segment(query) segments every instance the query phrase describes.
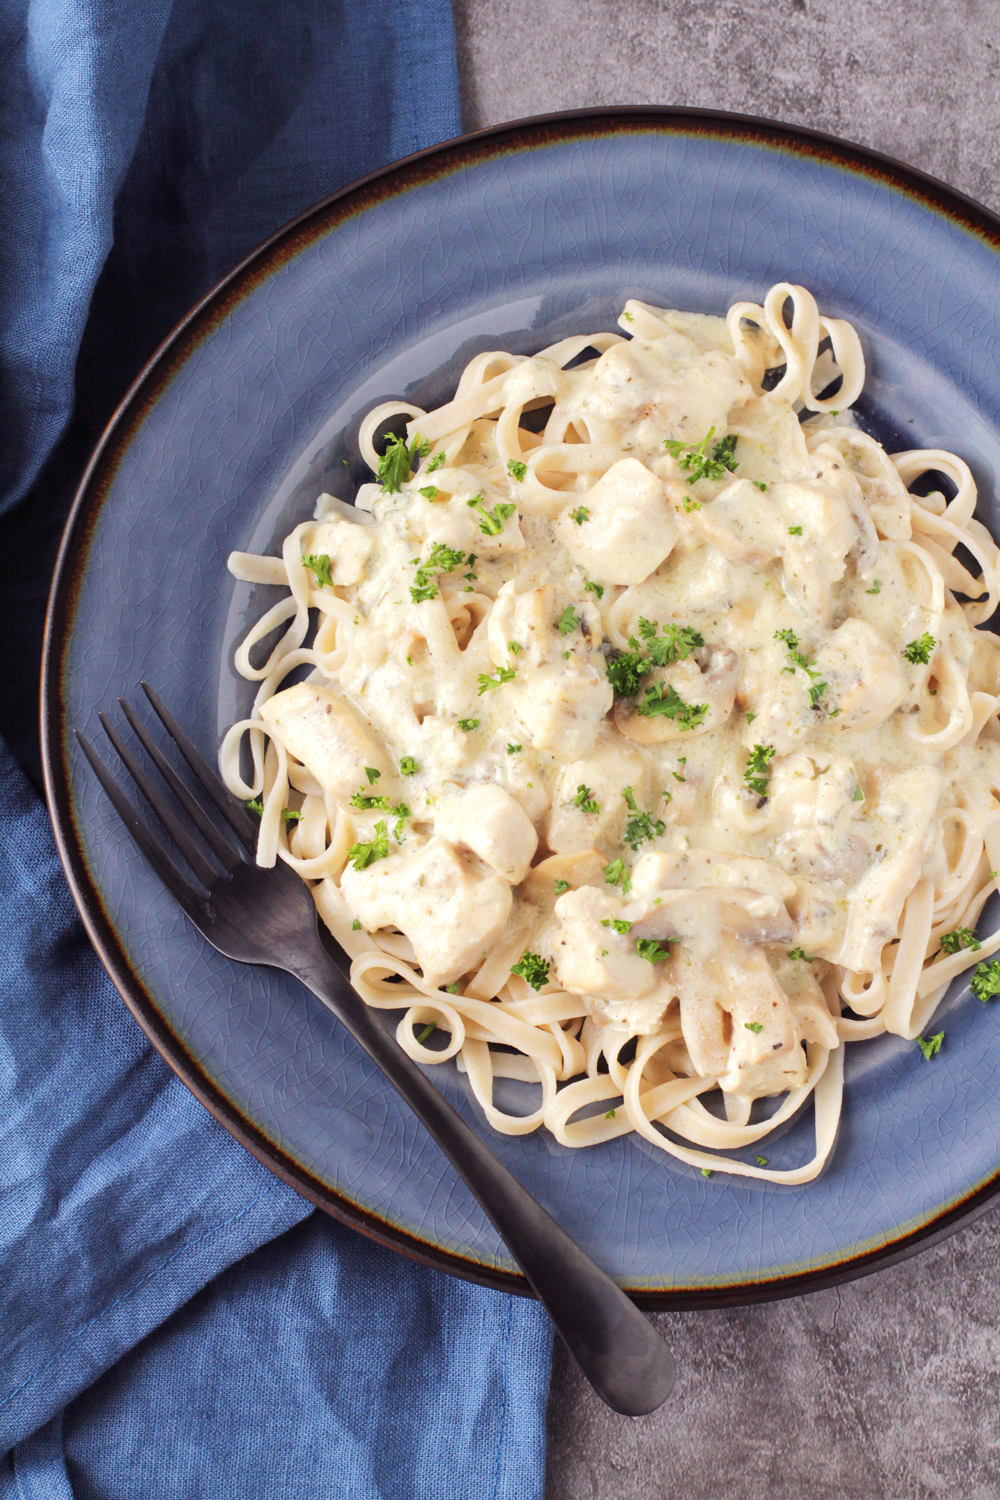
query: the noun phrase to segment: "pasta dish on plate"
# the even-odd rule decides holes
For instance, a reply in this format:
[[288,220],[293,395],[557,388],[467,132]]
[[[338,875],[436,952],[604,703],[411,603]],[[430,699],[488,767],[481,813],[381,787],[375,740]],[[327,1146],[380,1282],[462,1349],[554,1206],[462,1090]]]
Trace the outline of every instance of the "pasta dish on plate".
[[[1000,933],[980,943],[974,928],[1000,867],[1000,638],[979,628],[998,607],[998,548],[974,514],[976,487],[963,459],[937,449],[888,454],[851,414],[866,375],[861,344],[849,323],[822,316],[808,290],[782,283],[721,318],[625,302],[617,333],[579,334],[528,357],[486,351],[467,364],[452,401],[430,412],[393,400],[370,413],[360,431],[361,454],[377,477],[348,504],[325,493],[274,558],[235,552],[228,565],[237,579],[284,589],[236,651],[237,671],[259,685],[251,716],[228,730],[220,755],[227,786],[260,813],[259,864],[285,859],[310,885],[321,918],[352,960],[351,980],[368,1005],[402,1011],[397,1039],[419,1063],[458,1062],[491,1126],[510,1135],[547,1128],[562,1146],[589,1146],[632,1131],[691,1166],[798,1185],[819,1174],[837,1136],[845,1044],[893,1032],[933,1054],[942,1038],[922,1036],[952,980],[975,964],[972,988],[983,1000],[1000,991]],[[816,1153],[796,1169],[774,1170],[758,1146],[813,1097]],[[535,1109],[514,1115],[494,1101],[495,1077],[536,1084]]]

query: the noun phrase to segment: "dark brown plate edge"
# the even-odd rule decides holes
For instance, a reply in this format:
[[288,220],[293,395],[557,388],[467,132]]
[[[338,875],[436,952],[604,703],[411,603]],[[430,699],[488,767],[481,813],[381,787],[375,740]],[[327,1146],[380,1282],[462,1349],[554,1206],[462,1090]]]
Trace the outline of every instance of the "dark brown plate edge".
[[[159,1053],[200,1102],[239,1143],[283,1181],[328,1214],[379,1243],[429,1267],[497,1290],[532,1296],[521,1274],[489,1267],[425,1241],[369,1213],[312,1176],[239,1113],[172,1032],[124,952],[89,873],[73,820],[63,729],[62,670],[76,606],[77,584],[88,550],[89,537],[118,464],[138,424],[194,348],[257,281],[270,274],[306,241],[327,230],[331,210],[341,204],[347,215],[441,174],[441,163],[456,169],[503,152],[607,133],[610,125],[621,135],[664,127],[794,152],[885,182],[962,225],[1000,251],[1000,218],[964,194],[882,153],[803,127],[733,113],[681,107],[620,105],[555,113],[507,123],[444,142],[396,161],[343,187],[288,222],[241,261],[195,304],[143,367],[109,421],[80,481],[63,533],[50,592],[44,635],[40,700],[43,773],[57,849],[85,929],[126,1006]],[[996,1176],[918,1227],[881,1246],[820,1266],[759,1281],[673,1289],[629,1289],[634,1301],[652,1311],[680,1311],[757,1304],[818,1291],[890,1267],[939,1242],[994,1207],[1000,1183],[1000,1167]]]

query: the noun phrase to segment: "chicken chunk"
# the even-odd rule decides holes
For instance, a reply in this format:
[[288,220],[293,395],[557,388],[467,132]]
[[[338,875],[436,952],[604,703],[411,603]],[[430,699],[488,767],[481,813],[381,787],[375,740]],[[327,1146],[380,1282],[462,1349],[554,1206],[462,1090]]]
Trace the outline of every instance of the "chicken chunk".
[[787,529],[770,496],[760,493],[750,480],[738,479],[719,489],[711,500],[685,514],[683,519],[686,527],[697,534],[731,560],[744,563],[755,569],[762,569],[781,552]]
[[537,834],[527,814],[510,794],[495,784],[481,784],[440,800],[434,810],[434,830],[455,844],[469,848],[496,873],[512,884],[518,884],[527,874],[537,846]]
[[593,748],[586,756],[572,762],[564,768],[557,784],[548,823],[547,840],[550,849],[558,853],[585,849],[598,845],[612,846],[619,843],[629,811],[622,789],[630,786],[639,805],[646,808],[649,801],[649,771],[646,759],[609,725],[603,725]]
[[618,932],[613,925],[621,909],[621,900],[594,886],[585,886],[559,896],[553,907],[560,926],[546,941],[561,985],[570,992],[583,996],[589,1008],[611,1022],[637,1030],[655,1030],[672,995],[660,986],[658,966],[636,952],[635,940],[628,931]]
[[841,493],[821,480],[798,480],[773,485],[769,495],[782,522],[783,589],[788,596],[796,601],[806,615],[828,627],[832,612],[832,587],[844,576],[847,556],[858,543],[859,531],[847,502]]
[[[613,691],[607,679],[601,646],[601,614],[591,602],[572,601],[566,593],[550,585],[517,595],[512,582],[502,586],[487,624],[490,655],[497,665],[513,664],[516,677],[503,687],[511,706],[532,735],[532,748],[555,750],[566,756],[577,757],[589,750],[613,701]],[[557,628],[571,602],[575,623],[564,633]],[[521,648],[514,656],[507,645],[512,641]]]
[[366,577],[367,565],[375,550],[376,540],[373,529],[336,515],[332,515],[316,524],[308,538],[308,544],[303,546],[304,555],[329,556],[331,563],[331,577],[334,585],[343,586],[358,584]]
[[301,683],[275,694],[262,705],[259,715],[292,756],[303,763],[330,797],[346,802],[366,784],[365,767],[371,767],[381,773],[380,792],[387,791],[392,770],[391,761],[359,714],[334,691],[309,683]]
[[839,627],[815,656],[813,666],[828,686],[824,697],[829,710],[837,709],[835,721],[837,729],[862,731],[874,728],[889,718],[902,701],[904,686],[896,658],[874,626],[860,619],[850,618]]
[[555,523],[554,533],[576,563],[593,577],[618,585],[640,584],[668,557],[679,535],[674,510],[667,497],[667,486],[634,457],[615,462],[589,491],[574,497],[574,505],[565,509]]
[[479,965],[504,932],[512,907],[511,885],[484,865],[479,858],[437,835],[425,844],[409,846],[360,871],[349,864],[341,877],[341,891],[352,913],[368,932],[395,927],[410,940],[426,982],[439,986],[452,982]]

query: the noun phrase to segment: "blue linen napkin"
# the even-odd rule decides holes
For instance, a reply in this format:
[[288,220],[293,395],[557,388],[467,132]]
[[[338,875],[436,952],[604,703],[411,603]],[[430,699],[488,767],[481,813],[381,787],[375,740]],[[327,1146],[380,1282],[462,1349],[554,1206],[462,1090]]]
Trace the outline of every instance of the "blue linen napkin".
[[83,461],[128,382],[188,305],[266,234],[328,191],[392,159],[459,132],[454,44],[448,0],[247,0],[225,7],[212,0],[9,0],[1,9],[0,178],[7,198],[0,234],[0,635],[5,651],[0,687],[0,748],[0,1455],[0,1500],[79,1496],[345,1496],[391,1500],[528,1500],[541,1494],[550,1331],[538,1305],[473,1287],[412,1265],[325,1218],[246,1154],[175,1079],[125,1011],[89,946],[71,903],[38,793],[37,668],[44,600],[61,521]]

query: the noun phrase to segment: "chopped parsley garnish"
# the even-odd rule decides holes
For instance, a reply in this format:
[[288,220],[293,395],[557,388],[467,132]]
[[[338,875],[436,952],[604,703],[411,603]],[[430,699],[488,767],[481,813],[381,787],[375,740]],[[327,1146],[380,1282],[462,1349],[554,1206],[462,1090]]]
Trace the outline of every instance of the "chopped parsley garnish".
[[446,993],[457,994],[459,990],[459,983],[456,981],[445,986]]
[[366,766],[364,768],[367,781],[369,785],[373,785],[380,779],[381,773],[377,768]]
[[599,601],[602,599],[605,591],[603,586],[591,580],[587,580],[584,585],[584,591],[593,593]]
[[860,784],[857,784],[852,799],[855,802],[864,802],[865,799],[863,790]]
[[762,1167],[766,1167],[769,1163],[769,1159],[765,1158],[762,1156],[755,1156],[755,1162]]
[[350,805],[363,810],[377,809],[384,810],[389,810],[389,800],[387,796],[381,795],[368,796],[363,790],[350,798]]
[[357,842],[348,850],[348,861],[353,864],[356,870],[363,870],[379,859],[387,857],[389,851],[387,825],[381,820],[376,823],[374,838],[369,842]]
[[361,930],[362,926],[359,919],[354,918],[352,925],[352,930],[356,931]]
[[704,638],[700,632],[690,627],[669,623],[662,627],[662,636],[656,637],[658,623],[640,618],[638,628],[654,665],[662,667],[687,659],[696,648],[705,646]]
[[916,1040],[926,1060],[930,1060],[936,1053],[940,1052],[945,1033],[942,1031],[937,1033],[932,1037],[926,1040],[920,1036]]
[[764,481],[751,481],[757,489],[762,492],[767,492],[768,486]]
[[826,681],[817,681],[821,674],[812,665],[807,657],[798,648],[800,643],[791,628],[775,631],[774,639],[783,641],[787,647],[794,666],[782,668],[782,672],[794,673],[796,667],[804,671],[810,679],[809,693],[811,706],[817,706],[828,686]]
[[638,693],[642,680],[651,670],[650,660],[639,651],[622,651],[608,662],[607,676],[615,692],[622,697],[633,697]]
[[634,793],[631,787],[628,786],[623,789],[622,795],[629,809],[637,814],[640,810],[635,799]]
[[940,948],[943,952],[952,955],[964,948],[970,951],[979,951],[983,945],[969,928],[959,927],[950,932],[943,934],[939,940]]
[[745,711],[745,717],[748,724],[752,723],[755,718],[758,717],[756,713],[749,711]]
[[713,1175],[711,1169],[701,1168],[701,1174],[704,1178],[709,1179]]
[[572,888],[570,882],[563,879],[556,879],[554,882],[554,892],[557,897],[563,894]]
[[660,819],[654,819],[650,813],[643,811],[628,820],[622,840],[635,852],[641,843],[663,834],[666,824]]
[[416,1039],[419,1044],[423,1044],[436,1030],[436,1023],[432,1022],[424,1026],[420,1032],[416,1034]]
[[743,777],[745,785],[756,797],[767,797],[771,772],[769,762],[775,755],[775,750],[770,746],[755,744],[749,754]]
[[933,650],[936,644],[935,638],[929,633],[925,632],[922,636],[908,643],[902,653],[907,661],[913,664],[928,664]]
[[500,666],[495,677],[484,674],[477,675],[478,694],[481,695],[495,687],[511,681],[517,676],[514,668]]
[[873,587],[865,591],[870,595],[878,595],[881,589],[880,580],[876,577],[873,583]]
[[970,986],[971,992],[984,1003],[1000,993],[1000,961],[994,960],[988,962],[979,962],[970,980]]
[[[614,1107],[605,1114],[604,1118],[612,1120],[616,1118],[616,1111]],[[631,322],[631,316],[627,314],[623,315],[628,317]]]
[[602,919],[601,924],[604,927],[611,927],[619,935],[625,935],[631,930],[632,922],[621,919]]
[[622,316],[626,321],[630,323],[634,322],[634,315],[626,310],[622,312]]
[[247,810],[254,813],[259,816],[263,817],[263,800],[258,798],[251,801],[246,804]]
[[566,635],[578,627],[580,622],[577,616],[573,605],[568,605],[557,623],[557,629],[561,635]]
[[621,885],[623,894],[627,894],[631,889],[631,882],[626,871],[623,860],[619,858],[608,865],[604,868],[604,876],[605,882],[614,885]]
[[398,818],[408,818],[413,816],[411,809],[403,802],[399,802],[389,809],[391,816]]
[[444,465],[446,455],[443,450],[434,456],[427,465],[424,472],[428,474],[434,472]]
[[400,761],[400,773],[404,776],[410,776],[416,774],[418,770],[418,763],[414,757],[408,755],[402,757]]
[[478,718],[462,718],[457,721],[460,728],[466,732],[471,732],[478,728],[480,721]]
[[427,455],[430,451],[430,442],[424,442],[416,435],[413,444],[408,447],[404,438],[389,435],[386,448],[379,460],[377,475],[378,481],[388,493],[398,492],[403,484],[407,481],[419,458]]
[[516,656],[520,654],[522,647],[517,641],[507,641],[507,650]]
[[654,964],[669,957],[669,945],[672,940],[666,939],[668,946],[665,948],[661,947],[660,942],[654,939],[638,938],[636,942],[636,951],[638,956]]
[[513,503],[498,503],[491,512],[483,506],[482,494],[478,494],[466,502],[469,507],[478,511],[480,531],[486,536],[498,536],[503,532],[506,519],[516,514],[517,506]]
[[286,822],[296,822],[301,820],[303,816],[302,811],[285,808],[282,812],[282,816]]
[[748,1023],[744,1023],[744,1027],[754,1033],[759,1034],[763,1029],[763,1023],[759,1022]]
[[803,527],[801,526],[792,526],[788,528],[788,534],[795,536],[803,536]]
[[686,705],[672,684],[653,685],[646,688],[644,700],[637,707],[638,716],[647,717],[662,716],[675,720],[682,730],[693,730],[703,722],[708,712],[708,704]]
[[670,455],[678,458],[680,468],[689,472],[688,484],[693,484],[702,479],[722,479],[727,471],[734,472],[738,466],[734,459],[734,452],[737,440],[735,435],[728,436],[715,445],[709,457],[706,447],[715,433],[714,424],[701,442],[695,445],[684,443],[678,440],[665,440],[664,445]]
[[513,755],[521,752],[523,748],[522,744],[507,743],[506,752],[509,755]]
[[328,554],[310,554],[302,557],[302,564],[314,574],[318,586],[333,586],[332,571],[332,560]]
[[801,946],[788,951],[787,957],[791,960],[800,960],[811,963],[816,961],[815,956],[807,955],[805,951]]
[[430,502],[434,502],[441,492],[439,488],[432,485],[426,487],[420,488],[418,492],[421,496]]
[[586,785],[581,783],[577,788],[574,798],[574,805],[587,814],[597,814],[600,810],[601,804],[595,800],[591,791]]
[[525,463],[517,460],[508,460],[507,469],[508,473],[515,481],[520,482],[526,477],[527,467]]
[[438,588],[433,579],[435,574],[443,572],[452,572],[463,566],[465,559],[464,553],[441,543],[435,543],[426,561],[418,564],[413,586],[409,587],[413,602],[424,602],[438,597]]
[[548,981],[550,964],[539,955],[529,951],[525,951],[518,963],[512,966],[510,972],[524,978],[529,985],[536,991],[540,991]]
[[578,526],[582,526],[589,518],[589,510],[582,505],[577,507],[574,511],[570,512],[570,517]]

